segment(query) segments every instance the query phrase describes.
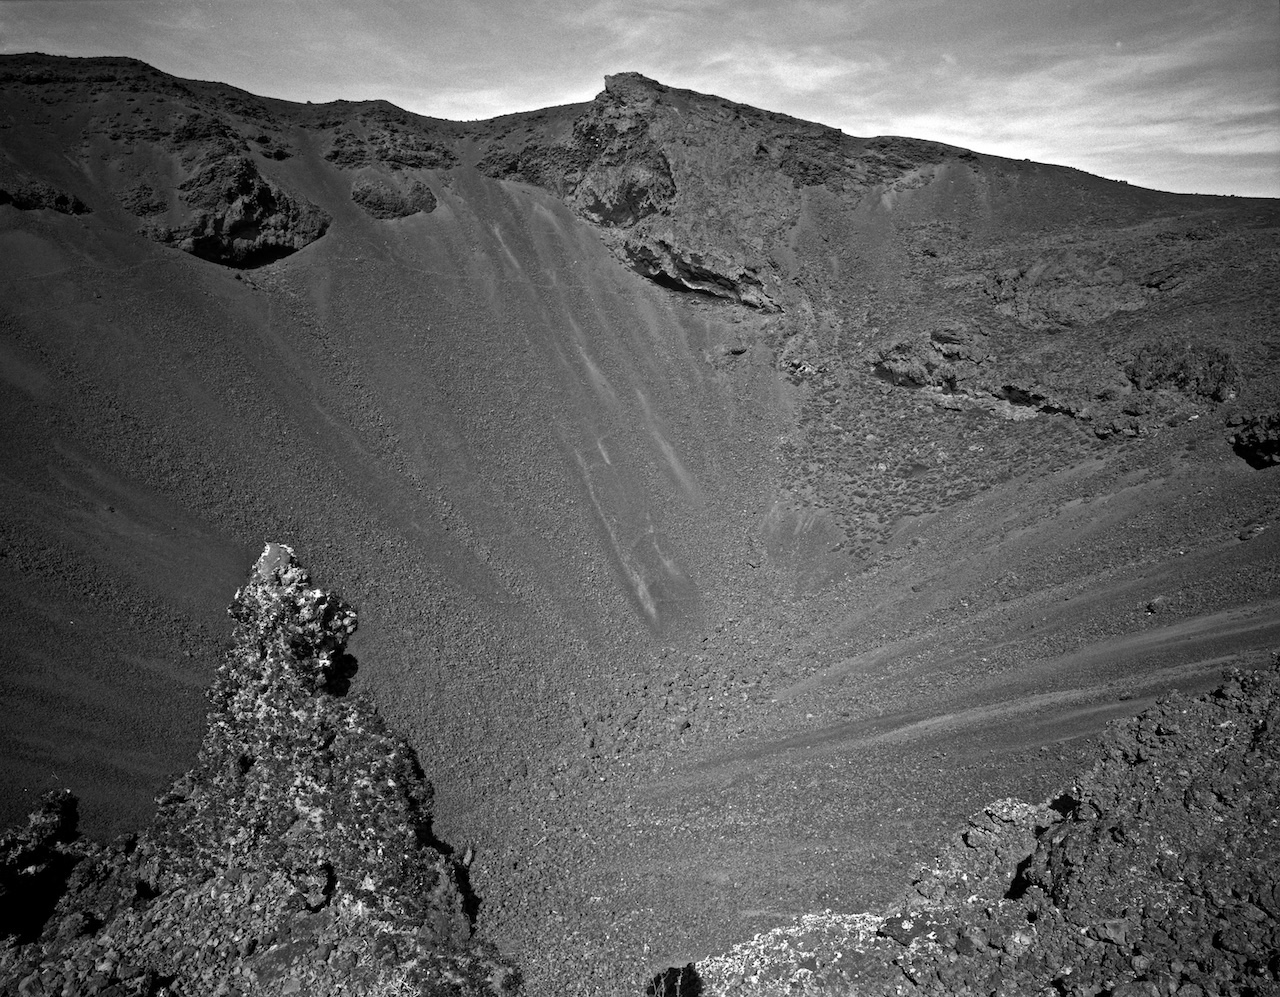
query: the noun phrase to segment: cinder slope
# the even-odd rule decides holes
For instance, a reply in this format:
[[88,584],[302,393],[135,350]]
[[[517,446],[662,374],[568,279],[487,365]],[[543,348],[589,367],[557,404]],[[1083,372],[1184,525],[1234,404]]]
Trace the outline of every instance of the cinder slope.
[[[775,433],[777,385],[764,362],[730,374],[707,362],[721,342],[741,334],[737,316],[691,309],[614,265],[590,229],[545,193],[487,180],[470,169],[416,171],[438,199],[434,211],[392,221],[372,219],[350,199],[353,169],[324,159],[328,133],[309,130],[318,112],[270,103],[164,79],[137,64],[35,62],[55,69],[13,70],[6,90],[12,121],[4,151],[17,165],[84,192],[94,211],[76,216],[6,208],[5,228],[5,411],[6,595],[20,628],[7,759],[62,757],[65,781],[90,757],[115,759],[122,779],[130,765],[120,754],[177,686],[197,687],[216,638],[197,639],[191,618],[209,623],[246,550],[265,533],[289,534],[328,570],[357,579],[356,599],[381,604],[371,669],[407,714],[426,712],[425,701],[446,694],[437,723],[454,723],[457,701],[482,696],[501,717],[505,698],[558,713],[569,690],[537,692],[535,663],[551,657],[560,673],[588,677],[595,646],[610,654],[699,616],[704,587],[723,592],[743,570],[772,470],[757,459]],[[270,184],[332,218],[323,239],[273,265],[241,272],[159,246],[120,193],[145,186],[168,199],[171,228],[191,227],[179,178],[206,151],[187,126],[194,118],[231,145]],[[49,719],[119,699],[93,743],[75,749],[71,732],[38,749]],[[188,672],[156,676],[161,649],[196,654]],[[185,740],[161,748],[171,764],[191,747],[194,697],[185,699]],[[79,659],[103,686],[84,695],[64,668]],[[145,633],[112,638],[112,620],[156,617]],[[453,163],[475,154],[448,128]],[[264,154],[256,133],[294,154],[283,160]],[[351,126],[378,107],[330,111]],[[157,773],[147,766],[131,784],[149,786]]]

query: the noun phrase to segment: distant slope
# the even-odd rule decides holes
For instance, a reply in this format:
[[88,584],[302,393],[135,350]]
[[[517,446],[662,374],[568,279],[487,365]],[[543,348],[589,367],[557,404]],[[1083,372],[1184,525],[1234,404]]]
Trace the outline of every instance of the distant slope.
[[[990,726],[1007,758],[1096,731],[1117,696],[1205,686],[1225,655],[1257,656],[1271,638],[1266,627],[1222,631],[1219,614],[1265,614],[1279,597],[1276,444],[1280,430],[1280,209],[1275,201],[1162,194],[1054,167],[902,138],[862,138],[621,73],[593,101],[468,124],[421,118],[381,101],[302,106],[168,76],[133,60],[0,57],[0,599],[10,624],[10,659],[0,679],[0,824],[22,817],[44,788],[70,785],[94,834],[139,825],[155,785],[188,766],[199,742],[200,696],[222,646],[220,605],[265,537],[283,538],[363,609],[359,682],[422,756],[448,837],[487,836],[475,877],[489,904],[484,930],[532,950],[553,929],[593,964],[634,968],[640,944],[728,944],[741,910],[810,910],[831,859],[800,849],[796,875],[758,870],[750,902],[696,870],[719,848],[730,807],[707,762],[721,756],[790,778],[858,724],[913,732],[882,780],[863,760],[849,785],[911,800],[912,828],[882,818],[859,826],[840,874],[873,894],[896,880],[908,846],[997,794],[1031,791],[1051,774],[1024,765],[922,766],[914,753],[956,716],[1023,717]],[[591,853],[575,828],[609,828],[633,790],[650,803],[666,889],[685,917],[659,915],[626,892],[628,852]],[[1137,653],[1122,638],[1185,624],[1206,639],[1176,667]],[[749,809],[763,850],[781,843],[775,814]],[[667,805],[707,814],[706,828],[656,822]],[[613,920],[581,908],[586,880],[619,911]],[[821,809],[815,775],[784,806]],[[1074,721],[1028,704],[1072,703]],[[673,803],[655,772],[683,787]]]

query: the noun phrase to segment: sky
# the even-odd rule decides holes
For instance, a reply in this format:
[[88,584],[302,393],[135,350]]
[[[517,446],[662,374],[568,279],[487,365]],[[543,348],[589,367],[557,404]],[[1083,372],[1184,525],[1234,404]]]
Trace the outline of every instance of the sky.
[[0,0],[0,52],[134,56],[176,76],[221,81],[258,94],[301,101],[384,99],[421,114],[467,120],[589,99],[602,89],[605,74],[633,70],[672,85],[835,126],[854,136],[903,135],[955,144],[986,153],[1066,165],[1159,190],[1280,197],[1280,3],[1273,0],[780,0],[306,0]]

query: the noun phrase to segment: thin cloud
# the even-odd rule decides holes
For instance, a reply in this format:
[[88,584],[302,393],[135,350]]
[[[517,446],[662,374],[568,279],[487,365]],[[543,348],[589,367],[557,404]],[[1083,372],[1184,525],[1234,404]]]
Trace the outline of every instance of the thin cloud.
[[1009,156],[1059,162],[1161,188],[1280,195],[1280,172],[1273,161],[1280,138],[1280,80],[1275,69],[1280,13],[1273,0],[1075,0],[1061,3],[994,0],[960,6],[948,0],[657,0],[640,6],[628,0],[529,0],[516,6],[502,0],[424,6],[399,0],[371,0],[356,7],[329,0],[197,4],[126,0],[89,4],[11,0],[0,4],[0,50],[132,55],[174,74],[221,80],[251,91],[296,100],[385,98],[418,113],[465,120],[588,99],[601,89],[605,74],[635,69],[661,81],[836,126],[856,135],[913,134]]
[[[1168,32],[1121,50],[1099,43],[1076,47],[1051,39],[1025,52],[1009,53],[986,61],[966,58],[908,80],[906,86],[878,90],[875,120],[867,121],[854,108],[838,122],[849,131],[875,124],[875,130],[933,138],[1006,156],[1064,163],[1149,186],[1190,191],[1274,194],[1280,191],[1280,177],[1238,157],[1280,151],[1276,125],[1280,115],[1280,96],[1271,62],[1240,57],[1248,52],[1246,24],[1232,17],[1212,33]],[[1238,181],[1232,174],[1234,159],[1243,171]]]

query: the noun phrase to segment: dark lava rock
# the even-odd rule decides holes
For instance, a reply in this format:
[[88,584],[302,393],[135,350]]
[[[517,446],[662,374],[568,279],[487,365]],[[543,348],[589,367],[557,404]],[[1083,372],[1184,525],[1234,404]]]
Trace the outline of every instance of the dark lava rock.
[[76,849],[68,846],[76,837],[77,803],[71,792],[63,790],[45,793],[39,809],[32,813],[26,826],[0,835],[0,937],[12,936],[28,943],[36,938],[62,893],[68,876],[81,857]]
[[274,181],[261,175],[252,159],[239,153],[207,157],[189,178],[179,185],[180,196],[191,212],[188,221],[176,226],[153,225],[144,230],[157,240],[216,263],[239,268],[255,267],[281,259],[323,236],[331,219],[326,212],[302,197],[288,192]]
[[380,178],[360,177],[352,184],[351,199],[374,219],[385,220],[407,217],[420,212],[429,213],[435,209],[437,202],[435,196],[427,186],[418,180],[413,181],[407,192]]
[[88,213],[91,209],[78,197],[56,188],[44,181],[8,166],[0,165],[0,205],[10,205],[22,211],[49,209],[64,214],[74,215]]
[[357,105],[359,109],[354,117],[343,117],[329,123],[337,127],[332,137],[330,147],[324,155],[325,160],[342,169],[356,169],[381,163],[393,171],[413,169],[447,169],[456,164],[457,157],[444,138],[432,128],[440,122],[414,115],[384,102],[377,101],[364,105]]
[[[726,101],[670,88],[633,72],[606,77],[606,89],[582,109],[564,135],[551,142],[538,138],[517,142],[506,136],[494,140],[479,166],[487,175],[537,184],[564,198],[582,217],[602,227],[614,252],[634,270],[662,286],[722,299],[766,311],[779,311],[777,276],[762,249],[782,221],[796,212],[800,197],[793,181],[771,158],[757,156],[757,132],[773,141],[777,122],[798,123]],[[686,129],[738,117],[751,126],[751,134],[732,132],[729,140],[700,144],[686,142]]]
[[151,217],[165,213],[169,206],[168,198],[154,189],[149,183],[139,183],[128,189],[117,194],[117,198],[128,211],[140,217]]
[[8,936],[0,953],[0,993],[387,994],[407,987],[439,995],[499,993],[518,987],[517,973],[491,950],[473,943],[456,864],[431,831],[431,790],[410,747],[392,737],[366,700],[344,695],[354,664],[344,647],[357,622],[354,610],[337,596],[313,585],[288,548],[270,543],[229,610],[236,623],[234,644],[209,691],[211,710],[198,764],[159,796],[156,820],[144,833],[105,845],[74,839],[74,804],[67,793],[51,795],[26,828],[0,837],[0,923]]
[[1229,423],[1234,431],[1228,437],[1235,453],[1256,469],[1263,469],[1280,463],[1280,410],[1269,412],[1259,413],[1246,417],[1237,417]]
[[696,965],[703,995],[826,992],[823,974],[862,995],[1208,995],[1266,995],[1280,993],[1280,830],[1275,817],[1280,801],[1280,660],[1267,672],[1231,673],[1216,693],[1193,701],[1175,693],[1136,718],[1112,724],[1101,740],[1098,763],[1063,794],[1041,805],[1004,800],[980,812],[919,876],[899,905],[880,914],[813,914]]
[[1241,379],[1240,371],[1231,355],[1221,348],[1200,346],[1196,344],[1163,342],[1140,347],[1124,371],[1136,387],[1143,389],[1170,387],[1189,395],[1217,402],[1225,401],[1232,396]]
[[1061,329],[1084,323],[1093,323],[1119,313],[1135,311],[1145,308],[1154,291],[1114,266],[1094,258],[1050,253],[1022,266],[988,274],[986,291],[997,311],[1029,329]]

